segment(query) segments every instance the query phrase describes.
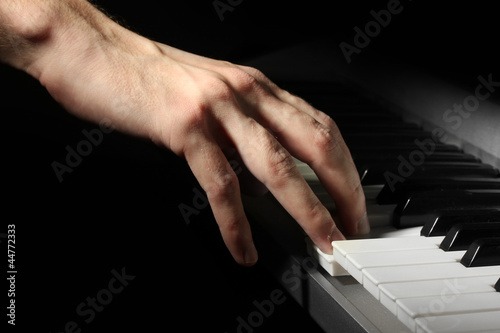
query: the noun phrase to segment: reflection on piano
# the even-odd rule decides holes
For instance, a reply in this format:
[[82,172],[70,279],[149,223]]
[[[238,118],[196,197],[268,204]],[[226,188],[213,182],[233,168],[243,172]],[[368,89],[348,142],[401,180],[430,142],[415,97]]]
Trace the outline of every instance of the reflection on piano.
[[[364,69],[349,68],[349,72],[338,71],[315,80],[291,81],[286,77],[280,84],[332,116],[337,123],[350,150],[364,186],[372,232],[364,238],[333,242],[334,254],[324,254],[311,243],[290,217],[270,195],[265,198],[245,198],[248,213],[265,239],[269,238],[273,253],[270,268],[285,288],[289,287],[284,273],[295,265],[301,265],[307,274],[298,290],[288,290],[326,332],[500,332],[500,205],[500,112],[498,105],[485,100],[457,126],[450,126],[446,113],[455,100],[470,100],[474,93],[445,88],[439,81],[431,80],[429,85],[423,84],[424,76],[407,75],[407,70],[395,69],[390,81],[385,75]],[[296,161],[299,169],[321,201],[335,214],[335,206],[312,170],[302,162]],[[272,57],[251,65],[265,68],[273,63]],[[319,265],[313,267],[304,264],[311,255]],[[302,51],[298,48],[290,51],[299,58]],[[389,89],[391,85],[397,87],[396,94]],[[334,81],[331,77],[343,77],[342,81]],[[334,55],[329,54],[329,61],[334,63]]]

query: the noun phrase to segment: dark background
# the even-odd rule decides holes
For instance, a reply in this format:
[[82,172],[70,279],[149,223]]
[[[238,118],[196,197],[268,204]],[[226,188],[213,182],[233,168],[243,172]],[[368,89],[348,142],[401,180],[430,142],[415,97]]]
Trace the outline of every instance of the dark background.
[[[39,84],[23,73],[0,66],[3,126],[2,135],[4,214],[1,232],[6,233],[6,224],[16,223],[18,279],[17,283],[18,327],[36,327],[37,331],[61,332],[68,321],[77,321],[84,332],[123,331],[136,327],[165,330],[236,332],[238,315],[244,317],[256,309],[251,302],[268,299],[272,290],[282,288],[259,263],[253,269],[236,266],[223,245],[209,208],[204,210],[186,225],[178,210],[179,203],[191,204],[196,183],[185,163],[170,153],[151,144],[116,133],[106,134],[101,144],[60,184],[50,166],[52,162],[64,160],[67,145],[74,147],[83,137],[81,130],[95,127],[66,114]],[[352,44],[354,26],[362,27],[371,20],[370,11],[387,8],[387,1],[356,2],[299,1],[268,1],[244,0],[220,20],[211,1],[96,1],[97,4],[117,20],[137,32],[155,40],[192,52],[215,58],[239,62],[302,42],[322,39],[335,49],[342,40]],[[485,2],[450,2],[437,6],[434,1],[401,1],[404,8],[361,54],[352,57],[369,58],[377,54],[432,71],[460,85],[474,87],[479,74],[497,73],[498,41],[496,34],[497,11]],[[74,312],[78,305],[107,286],[113,269],[122,270],[137,277],[88,325]],[[255,332],[317,330],[314,324],[289,297]]]
[[[294,1],[243,1],[231,11],[224,12],[224,20],[220,21],[211,1],[183,1],[169,2],[167,7],[164,2],[143,1],[140,5],[134,2],[123,3],[107,0],[95,1],[118,19],[128,24],[132,29],[149,37],[179,48],[211,57],[237,62],[305,41],[318,40],[329,40],[335,49],[342,40],[352,44],[355,26],[362,28],[373,18],[369,11],[386,9],[389,1]],[[498,12],[491,1],[436,1],[401,0],[400,4],[403,8],[400,14],[393,15],[391,21],[360,55],[353,56],[370,58],[375,53],[430,70],[454,80],[466,83],[481,73],[494,71],[499,53],[497,30]]]

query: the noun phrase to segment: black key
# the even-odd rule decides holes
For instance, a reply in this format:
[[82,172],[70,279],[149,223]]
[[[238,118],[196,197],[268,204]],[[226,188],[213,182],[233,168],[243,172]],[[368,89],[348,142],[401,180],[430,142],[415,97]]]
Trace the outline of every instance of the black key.
[[[405,154],[395,149],[383,152],[377,151],[367,151],[362,153],[354,154],[352,156],[355,163],[358,168],[367,168],[371,166],[377,166],[382,165],[384,166],[399,165],[400,161],[397,159],[399,155],[404,156]],[[425,157],[425,162],[474,162],[479,163],[479,159],[472,155],[454,151],[452,152],[441,151],[439,152],[435,152]]]
[[487,266],[500,265],[500,237],[494,237],[490,238],[483,238],[475,240],[469,247],[464,255],[461,260],[462,264],[467,267],[474,267]]
[[[491,178],[498,177],[498,170],[488,164],[472,162],[450,162],[425,162],[418,166],[411,166],[413,172],[406,178],[442,178],[446,177],[467,178],[475,177],[476,178]],[[398,175],[400,160],[396,163],[390,164],[381,167],[378,165],[364,170],[360,170],[360,174],[362,177],[361,181],[363,185],[368,185],[383,184],[388,180],[386,173],[387,172]]]
[[439,247],[445,251],[450,251],[467,250],[474,240],[477,239],[487,237],[500,237],[500,219],[499,222],[481,223],[463,223],[453,226],[446,235]]
[[445,163],[441,162],[430,162],[414,167],[415,171],[407,178],[450,178],[452,177],[457,179],[468,178],[478,178],[482,177],[497,178],[499,177],[499,173],[498,169],[494,168],[489,164],[479,163],[455,162],[449,162]]
[[496,291],[500,292],[500,277],[499,280],[496,282],[495,287]]
[[340,123],[336,122],[339,127],[339,129],[342,134],[349,133],[374,133],[389,132],[397,134],[403,132],[410,130],[418,130],[419,128],[417,124],[404,123],[396,119],[392,119],[386,120],[381,124],[376,124],[369,122],[364,122],[360,123],[358,118],[353,120],[353,122],[347,122],[339,124]]
[[349,148],[352,145],[363,145],[375,148],[377,148],[381,145],[385,145],[390,144],[395,142],[402,143],[410,143],[414,144],[415,139],[423,140],[432,138],[432,134],[419,130],[414,130],[410,131],[406,131],[398,133],[356,133],[348,134],[350,133],[342,134],[343,138]]
[[342,105],[343,111],[332,112],[328,113],[326,110],[325,112],[329,114],[340,127],[343,124],[352,124],[359,123],[361,118],[365,122],[373,124],[378,124],[382,125],[389,121],[400,121],[400,118],[393,115],[394,114],[379,112],[374,106],[358,106]]
[[[376,151],[373,146],[369,146],[365,143],[361,143],[353,144],[349,145],[349,149],[353,155],[353,158],[357,156],[363,157],[362,156],[367,153],[372,153],[375,151],[380,154],[392,153],[391,154],[392,157],[395,153],[395,157],[399,155],[408,156],[412,152],[421,149],[413,142],[399,142],[395,141],[393,142],[376,148]],[[437,152],[463,152],[456,146],[446,144],[438,143],[434,143],[433,148],[433,153],[428,155],[429,156]]]
[[449,230],[455,225],[461,223],[474,223],[493,222],[500,221],[500,211],[495,211],[484,209],[483,210],[473,211],[468,211],[466,215],[447,215],[444,213],[439,217],[434,219],[430,218],[426,224],[422,227],[420,234],[425,237],[440,236],[446,235]]
[[394,179],[392,183],[386,183],[377,197],[377,202],[380,204],[397,204],[398,202],[405,201],[415,192],[449,190],[500,190],[500,178],[466,178],[462,179],[458,178],[426,179],[411,178],[407,179],[403,179],[398,181]]
[[349,97],[353,100],[357,100],[361,99],[358,93],[344,84],[338,81],[327,82],[320,82],[307,81],[309,82],[299,81],[284,80],[275,82],[280,85],[287,88],[283,88],[295,94],[300,94],[302,98],[303,94],[304,95],[310,98],[316,96],[322,97],[327,95],[332,101],[332,97]]
[[404,228],[422,225],[433,221],[442,216],[475,215],[474,212],[484,209],[491,211],[496,210],[500,212],[500,191],[486,192],[460,191],[443,191],[417,192],[411,195],[406,202],[399,202],[393,213],[393,225],[398,228]]
[[[363,185],[373,185],[377,184],[382,185],[386,182],[385,173],[390,170],[396,174],[398,166],[402,163],[400,159],[402,155],[400,151],[396,150],[390,150],[385,152],[371,152],[355,153],[352,155],[359,174],[363,177],[362,181]],[[425,157],[424,165],[442,164],[443,165],[451,163],[461,163],[480,164],[479,159],[472,155],[459,152],[435,152]]]

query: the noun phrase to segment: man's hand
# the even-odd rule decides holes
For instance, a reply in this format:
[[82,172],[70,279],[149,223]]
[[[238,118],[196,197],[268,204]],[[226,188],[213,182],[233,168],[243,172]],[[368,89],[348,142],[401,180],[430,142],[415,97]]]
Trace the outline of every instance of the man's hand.
[[[358,175],[349,152],[334,121],[299,98],[279,88],[256,69],[197,56],[144,38],[121,27],[83,0],[55,1],[14,0],[18,5],[27,4],[35,13],[27,21],[42,22],[41,34],[34,30],[8,31],[10,38],[21,40],[24,46],[13,52],[3,51],[3,60],[29,73],[41,82],[53,97],[71,113],[94,122],[109,118],[117,129],[135,135],[148,138],[185,158],[201,186],[205,190],[226,246],[239,264],[252,265],[257,261],[257,254],[241,201],[239,180],[229,164],[225,152],[235,150],[247,168],[277,199],[302,227],[323,252],[331,252],[331,240],[344,239],[327,209],[323,206],[299,173],[292,159],[292,155],[311,166],[339,208],[339,220],[349,234],[364,233],[369,229],[366,213],[365,200]],[[2,6],[7,6],[13,0],[3,0]],[[12,56],[17,52],[26,56],[22,57]]]

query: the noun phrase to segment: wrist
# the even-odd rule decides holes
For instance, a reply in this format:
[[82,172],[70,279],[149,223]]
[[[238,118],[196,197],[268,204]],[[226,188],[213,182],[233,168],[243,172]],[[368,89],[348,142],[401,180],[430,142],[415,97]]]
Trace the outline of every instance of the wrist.
[[67,65],[79,59],[84,59],[88,54],[89,50],[96,48],[104,44],[103,42],[115,35],[114,28],[114,22],[107,17],[85,0],[47,0],[51,3],[50,9],[46,11],[50,22],[42,36],[37,42],[31,55],[23,68],[29,74],[41,81],[43,76],[50,76],[64,70],[68,70]]

